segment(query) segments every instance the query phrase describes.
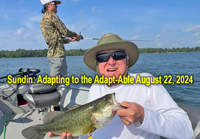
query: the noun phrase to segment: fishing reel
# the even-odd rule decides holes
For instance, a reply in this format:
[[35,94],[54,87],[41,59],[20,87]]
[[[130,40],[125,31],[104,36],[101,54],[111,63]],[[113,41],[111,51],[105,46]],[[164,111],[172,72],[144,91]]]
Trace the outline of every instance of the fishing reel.
[[[69,40],[77,36],[73,35],[69,36],[71,37],[62,36],[62,40]],[[81,41],[82,40],[84,39],[82,35],[81,36],[81,31],[79,34],[81,37]]]

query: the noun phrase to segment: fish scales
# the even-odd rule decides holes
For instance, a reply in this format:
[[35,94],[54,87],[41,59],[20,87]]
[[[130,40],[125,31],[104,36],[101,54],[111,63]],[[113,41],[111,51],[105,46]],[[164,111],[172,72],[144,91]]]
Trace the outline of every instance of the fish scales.
[[[49,131],[53,132],[55,135],[59,135],[64,132],[68,132],[73,133],[73,132],[75,133],[74,135],[75,137],[77,132],[80,134],[87,134],[91,129],[92,131],[92,123],[93,124],[91,119],[92,115],[92,110],[93,106],[92,104],[88,104],[88,105],[78,107],[78,108],[65,112],[64,114],[55,118],[49,123],[43,127],[38,127],[38,129],[39,133],[41,128],[42,129],[41,131],[45,133]],[[86,133],[82,133],[84,132],[79,129],[85,129],[89,127],[91,127],[91,128],[87,129],[90,130]],[[44,130],[45,129],[47,130]]]
[[45,117],[44,118],[44,124],[42,125],[38,125],[32,126],[27,128],[22,131],[23,136],[28,139],[42,139],[45,135],[46,133],[50,131],[55,135],[60,135],[64,132],[68,132],[69,133],[74,137],[76,137],[88,134],[88,135],[102,127],[105,126],[110,123],[115,115],[115,111],[118,109],[122,109],[122,108],[115,98],[115,94],[114,93],[102,97],[91,102],[87,104],[79,106],[75,106],[72,108],[64,112],[53,112],[47,113]]

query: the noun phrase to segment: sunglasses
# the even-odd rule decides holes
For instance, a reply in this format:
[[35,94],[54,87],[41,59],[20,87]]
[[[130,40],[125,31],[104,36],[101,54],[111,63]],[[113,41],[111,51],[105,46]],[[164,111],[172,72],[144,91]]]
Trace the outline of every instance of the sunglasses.
[[109,60],[109,59],[111,55],[114,60],[121,60],[125,58],[126,58],[126,52],[124,51],[113,51],[115,52],[105,53],[97,54],[96,57],[96,61],[99,62],[105,62]]

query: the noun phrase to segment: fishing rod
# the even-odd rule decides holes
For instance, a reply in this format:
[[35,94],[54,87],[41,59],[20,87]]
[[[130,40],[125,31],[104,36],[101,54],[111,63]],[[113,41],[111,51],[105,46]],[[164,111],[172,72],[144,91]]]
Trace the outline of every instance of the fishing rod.
[[[149,42],[153,42],[155,41],[149,40],[145,40],[133,39],[129,40],[131,39],[122,39],[125,41],[132,41],[130,42],[134,41],[138,41]],[[81,35],[81,31],[79,34],[81,36],[81,40],[98,40],[101,38],[85,38]],[[65,40],[69,40],[73,38],[74,37],[67,37],[63,36],[62,39]]]
[[[135,41],[149,42],[155,42],[152,40],[136,40],[132,39],[134,40],[122,39],[125,41],[132,41],[130,42]],[[101,38],[83,38],[82,36],[81,40],[99,40]],[[71,37],[62,37],[62,39],[66,40],[73,39]]]
[[[155,42],[151,40],[136,40],[132,39],[134,40],[122,39],[125,41],[138,41],[151,42]],[[99,40],[101,38],[82,38],[85,40]]]

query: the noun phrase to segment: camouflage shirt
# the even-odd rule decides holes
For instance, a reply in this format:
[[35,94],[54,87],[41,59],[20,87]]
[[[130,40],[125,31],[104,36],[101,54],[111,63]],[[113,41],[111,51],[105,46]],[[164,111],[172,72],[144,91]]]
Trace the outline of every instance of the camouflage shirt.
[[48,45],[48,48],[47,57],[63,57],[65,52],[64,44],[70,42],[67,40],[62,40],[62,36],[72,37],[76,36],[76,33],[74,32],[72,32],[66,28],[64,24],[54,12],[47,12],[49,11],[45,12],[41,20],[40,24],[41,30],[47,45]]

